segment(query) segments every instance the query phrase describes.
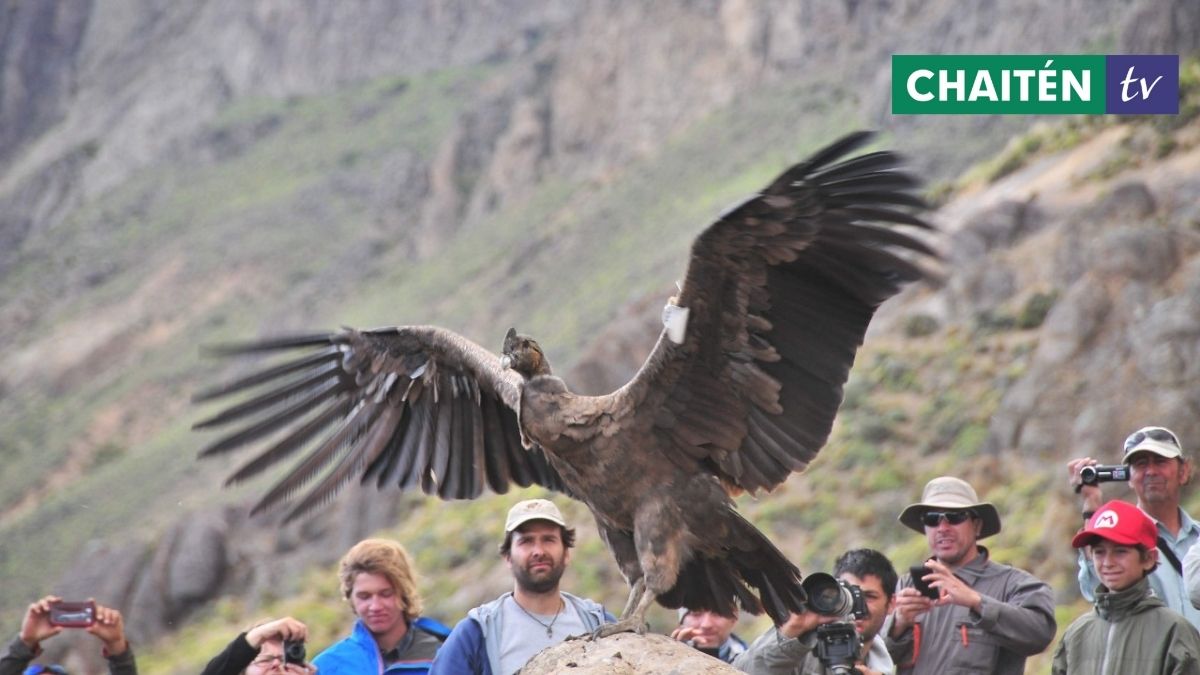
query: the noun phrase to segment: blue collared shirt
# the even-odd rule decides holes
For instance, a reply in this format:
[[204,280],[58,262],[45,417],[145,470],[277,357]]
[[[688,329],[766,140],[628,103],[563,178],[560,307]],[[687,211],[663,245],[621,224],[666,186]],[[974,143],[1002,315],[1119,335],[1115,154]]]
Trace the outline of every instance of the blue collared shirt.
[[[1156,595],[1171,609],[1181,614],[1194,626],[1200,629],[1200,609],[1195,608],[1190,601],[1183,577],[1160,551],[1159,564],[1149,579],[1151,587]],[[1200,525],[1184,511],[1180,508],[1180,519],[1181,525],[1178,536],[1173,536],[1163,524],[1155,520],[1159,536],[1181,563],[1192,546],[1200,539]],[[1095,590],[1101,583],[1090,560],[1086,556],[1082,548],[1079,551],[1079,568],[1078,578],[1082,595],[1089,601],[1095,601]]]

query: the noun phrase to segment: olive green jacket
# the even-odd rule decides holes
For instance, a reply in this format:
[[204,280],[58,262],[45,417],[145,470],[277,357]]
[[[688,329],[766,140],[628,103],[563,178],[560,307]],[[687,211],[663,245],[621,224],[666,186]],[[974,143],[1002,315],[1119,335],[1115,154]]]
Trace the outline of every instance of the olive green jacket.
[[1133,673],[1140,675],[1200,675],[1200,633],[1181,615],[1166,607],[1165,603],[1152,593],[1148,579],[1144,578],[1124,591],[1111,592],[1102,586],[1096,591],[1094,610],[1082,616],[1069,626],[1055,652],[1052,667],[1052,675],[1123,675]]

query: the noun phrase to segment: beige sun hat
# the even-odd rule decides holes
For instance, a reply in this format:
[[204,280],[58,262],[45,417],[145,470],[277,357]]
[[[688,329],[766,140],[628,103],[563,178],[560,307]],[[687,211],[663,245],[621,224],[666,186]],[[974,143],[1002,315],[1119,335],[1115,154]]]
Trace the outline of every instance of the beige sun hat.
[[1129,463],[1132,456],[1140,452],[1150,452],[1166,458],[1180,458],[1184,454],[1177,435],[1166,427],[1148,426],[1140,429],[1129,436],[1124,443],[1124,462]]
[[559,525],[563,527],[567,527],[565,520],[557,506],[551,501],[544,499],[532,499],[519,502],[513,506],[508,513],[505,526],[505,534],[511,532],[530,520],[545,520]]
[[994,505],[990,503],[980,502],[973,487],[964,480],[948,476],[942,476],[929,481],[924,488],[921,502],[909,505],[903,511],[897,520],[911,529],[921,533],[926,532],[922,520],[925,512],[945,509],[956,510],[972,510],[977,513],[983,523],[978,538],[982,539],[995,534],[1001,530],[1000,518]]

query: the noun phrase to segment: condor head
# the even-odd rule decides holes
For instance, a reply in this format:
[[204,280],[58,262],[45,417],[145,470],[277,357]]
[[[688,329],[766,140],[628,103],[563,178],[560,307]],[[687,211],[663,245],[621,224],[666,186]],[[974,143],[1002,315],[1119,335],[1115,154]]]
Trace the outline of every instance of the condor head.
[[506,369],[510,368],[518,373],[527,380],[540,375],[551,375],[551,370],[547,360],[537,342],[528,336],[518,335],[514,328],[510,328],[505,337],[502,350],[501,366]]

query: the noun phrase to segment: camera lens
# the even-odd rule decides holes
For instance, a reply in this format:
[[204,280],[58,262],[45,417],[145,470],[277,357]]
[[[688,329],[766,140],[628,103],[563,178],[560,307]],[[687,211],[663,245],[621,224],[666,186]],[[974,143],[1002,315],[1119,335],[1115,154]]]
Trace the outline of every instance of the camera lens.
[[1079,471],[1080,478],[1083,484],[1088,485],[1095,485],[1098,481],[1097,470],[1092,466],[1085,466]]
[[837,579],[828,574],[822,573],[814,573],[806,577],[802,582],[802,586],[808,597],[808,606],[813,612],[826,616],[842,616],[850,613],[853,607],[853,600],[849,591],[843,588]]
[[284,641],[284,647],[285,663],[304,663],[306,656],[306,650],[304,641]]

